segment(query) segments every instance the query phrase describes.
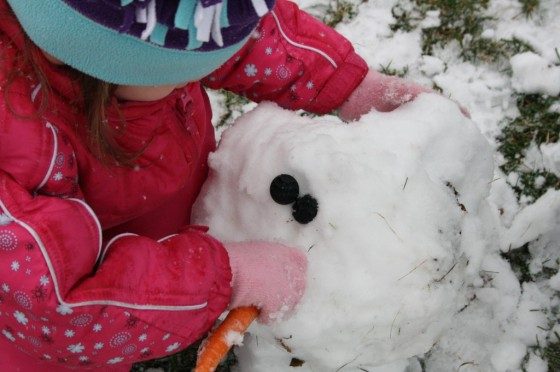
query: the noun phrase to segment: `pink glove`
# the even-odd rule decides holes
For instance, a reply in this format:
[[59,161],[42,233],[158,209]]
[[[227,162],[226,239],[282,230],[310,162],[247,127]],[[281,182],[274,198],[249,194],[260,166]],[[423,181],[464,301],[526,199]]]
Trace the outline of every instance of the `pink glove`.
[[397,77],[385,75],[374,70],[370,69],[364,79],[353,92],[349,97],[346,102],[341,105],[339,109],[339,117],[347,122],[359,119],[362,115],[367,113],[373,109],[383,112],[391,111],[403,104],[412,100],[419,94],[425,92],[434,92],[430,89]]
[[[339,117],[346,122],[357,120],[363,115],[374,109],[381,112],[386,112],[391,111],[397,108],[401,105],[414,99],[421,93],[435,93],[432,89],[417,84],[398,77],[385,75],[374,70],[370,69],[364,79],[344,103],[339,107]],[[459,105],[460,110],[465,117],[470,118],[470,114],[465,107]]]
[[249,242],[224,244],[229,255],[233,275],[232,282],[232,297],[229,308],[235,308],[241,306],[255,305],[260,309],[259,322],[270,323],[274,320],[280,320],[291,313],[304,294],[306,283],[307,260],[305,255],[298,250],[278,244],[262,242]]

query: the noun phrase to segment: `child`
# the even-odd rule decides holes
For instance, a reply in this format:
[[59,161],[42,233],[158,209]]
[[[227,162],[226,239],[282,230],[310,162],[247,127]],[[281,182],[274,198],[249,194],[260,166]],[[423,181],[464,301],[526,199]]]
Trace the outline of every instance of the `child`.
[[0,0],[0,77],[3,96],[0,105],[0,361],[1,370],[63,370],[74,367],[126,370],[135,362],[175,353],[203,336],[227,307],[254,304],[261,308],[261,321],[269,322],[290,314],[304,292],[306,258],[294,249],[277,244],[260,242],[222,243],[207,235],[203,227],[189,226],[190,209],[207,175],[206,157],[215,147],[209,102],[200,80],[208,87],[229,89],[257,101],[272,100],[290,109],[302,109],[321,114],[340,108],[340,115],[349,121],[372,109],[391,110],[426,90],[396,78],[390,78],[369,70],[347,40],[285,0]]

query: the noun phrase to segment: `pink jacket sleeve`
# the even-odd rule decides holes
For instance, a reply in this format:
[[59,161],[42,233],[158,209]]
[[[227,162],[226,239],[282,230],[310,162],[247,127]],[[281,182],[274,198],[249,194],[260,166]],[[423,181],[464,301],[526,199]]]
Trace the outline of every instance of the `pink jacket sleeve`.
[[[26,131],[16,131],[26,126],[26,120],[0,123],[0,311],[0,355],[10,349],[6,342],[37,358],[70,366],[86,365],[99,368],[131,363],[175,353],[198,339],[210,328],[229,302],[231,274],[228,256],[221,244],[199,230],[191,229],[159,241],[135,235],[121,235],[102,247],[101,226],[91,208],[81,199],[76,184],[77,173],[72,149],[58,130],[48,125],[28,136]],[[56,142],[55,157],[37,153],[43,146],[35,146],[40,141]],[[12,135],[17,133],[17,141]]]
[[257,29],[243,48],[215,72],[204,79],[205,86],[215,89],[223,88],[245,96],[256,102],[267,100],[276,102],[283,107],[291,109],[302,109],[321,114],[327,113],[339,107],[359,84],[367,73],[368,68],[364,60],[356,54],[350,42],[331,28],[299,9],[295,3],[287,0],[278,0],[273,10],[263,17]]

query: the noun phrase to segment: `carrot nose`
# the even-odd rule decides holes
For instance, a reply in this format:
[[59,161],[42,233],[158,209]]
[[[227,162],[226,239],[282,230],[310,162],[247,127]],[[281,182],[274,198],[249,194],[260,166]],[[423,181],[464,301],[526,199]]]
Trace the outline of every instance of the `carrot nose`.
[[252,322],[258,317],[259,311],[256,307],[252,306],[241,307],[231,310],[221,324],[214,330],[210,334],[201,346],[194,372],[213,372],[221,361],[227,354],[230,349],[233,345],[233,340],[238,339],[237,335],[243,335]]

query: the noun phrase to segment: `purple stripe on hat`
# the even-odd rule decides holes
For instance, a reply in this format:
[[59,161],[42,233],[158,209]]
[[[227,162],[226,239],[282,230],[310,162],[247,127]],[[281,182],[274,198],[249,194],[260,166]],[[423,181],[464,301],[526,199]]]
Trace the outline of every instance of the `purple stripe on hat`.
[[123,19],[122,24],[118,27],[118,31],[120,32],[124,32],[130,29],[135,22],[135,11],[131,10],[125,10],[123,15]]
[[[149,0],[133,0],[129,5],[121,6],[121,0],[100,0],[96,1],[86,0],[62,0],[83,15],[101,25],[119,32],[139,38],[147,24],[136,22],[136,12],[138,8],[144,9],[148,6]],[[257,25],[259,19],[251,0],[229,0],[227,4],[227,12],[230,26],[221,30],[225,47],[235,44],[247,37]],[[166,26],[169,30],[165,38],[164,47],[168,48],[184,50],[188,44],[189,36],[187,31],[175,28],[175,16],[180,0],[156,0],[156,14],[157,22]],[[209,51],[222,48],[212,40],[203,44],[196,50]],[[222,0],[191,0],[201,2],[204,7],[213,5],[222,2]],[[265,0],[269,10],[273,7],[275,0]]]
[[210,6],[215,5],[222,2],[222,0],[200,0],[200,4],[201,3],[204,8],[205,6],[205,8]]
[[169,30],[167,34],[166,39],[165,47],[173,49],[185,50],[187,48],[189,37],[188,31],[175,28]]
[[[231,25],[237,24],[238,25],[246,23],[249,19],[252,22],[258,21],[259,17],[255,10],[251,0],[228,0],[228,18]],[[275,0],[264,0],[270,10],[272,9],[275,2]]]

